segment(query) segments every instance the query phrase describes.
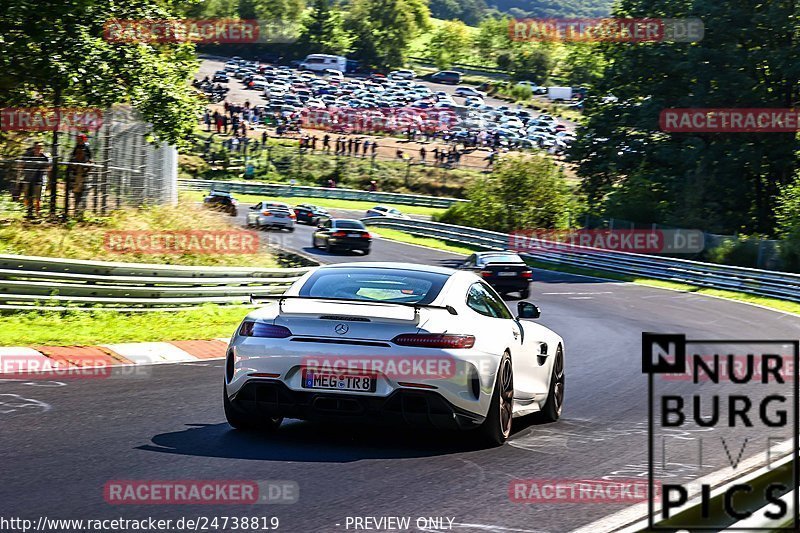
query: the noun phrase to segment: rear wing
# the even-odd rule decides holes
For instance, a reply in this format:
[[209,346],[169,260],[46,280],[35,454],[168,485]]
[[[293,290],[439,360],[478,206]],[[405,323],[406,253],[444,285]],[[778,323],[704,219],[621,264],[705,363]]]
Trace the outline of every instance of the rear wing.
[[444,310],[453,316],[458,314],[455,308],[451,306],[440,306],[428,304],[411,303],[403,302],[394,302],[374,300],[369,300],[345,298],[327,298],[296,296],[277,295],[251,295],[250,301],[254,304],[272,301],[278,301],[280,314],[283,304],[287,300],[303,300],[353,304],[358,305],[366,305],[371,306],[375,305],[408,307],[414,309],[415,315],[418,315],[420,309],[427,309]]

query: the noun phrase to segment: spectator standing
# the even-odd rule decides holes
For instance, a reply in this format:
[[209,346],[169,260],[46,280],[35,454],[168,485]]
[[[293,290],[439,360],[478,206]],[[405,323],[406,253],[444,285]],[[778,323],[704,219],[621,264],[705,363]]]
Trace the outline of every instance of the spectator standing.
[[48,154],[44,153],[42,143],[37,141],[28,149],[25,152],[21,158],[23,161],[23,181],[24,203],[27,209],[27,217],[31,218],[40,216],[40,205],[42,193],[47,175],[50,170],[49,166],[50,158]]
[[70,163],[77,163],[77,165],[70,165],[67,171],[67,177],[68,181],[71,185],[71,189],[74,197],[74,208],[76,214],[83,210],[83,199],[85,194],[86,178],[89,173],[89,168],[80,164],[88,164],[92,163],[92,155],[91,150],[88,144],[88,137],[84,134],[78,134],[77,141],[70,158]]

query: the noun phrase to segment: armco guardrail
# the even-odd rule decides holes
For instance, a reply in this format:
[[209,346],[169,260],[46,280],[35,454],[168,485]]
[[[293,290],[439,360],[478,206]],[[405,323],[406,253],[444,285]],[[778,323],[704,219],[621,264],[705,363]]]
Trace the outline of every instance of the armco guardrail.
[[227,267],[193,267],[152,264],[102,262],[26,256],[0,255],[0,309],[99,310],[138,311],[187,309],[210,303],[225,305],[249,304],[250,294],[264,295],[280,294],[309,269],[305,268],[275,269]]
[[243,194],[288,197],[309,197],[369,201],[377,204],[385,203],[442,208],[446,208],[455,203],[469,201],[462,199],[382,192],[376,192],[339,188],[328,188],[252,182],[187,179],[178,180],[180,188],[191,190],[211,190],[224,191]]
[[[792,301],[800,302],[800,274],[785,273],[755,269],[714,264],[674,258],[572,246],[568,250],[565,244],[559,248],[555,243],[541,242],[541,248],[530,246],[530,241],[526,239],[525,255],[539,261],[555,264],[560,264],[684,283],[704,287],[734,291]],[[433,237],[467,245],[493,249],[514,249],[514,236],[492,231],[425,221],[376,217],[361,219],[367,224],[398,229],[415,235]]]

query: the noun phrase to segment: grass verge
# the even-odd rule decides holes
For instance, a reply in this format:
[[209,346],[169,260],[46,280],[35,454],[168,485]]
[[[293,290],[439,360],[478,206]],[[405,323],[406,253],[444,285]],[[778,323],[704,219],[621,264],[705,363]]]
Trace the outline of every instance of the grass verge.
[[112,311],[62,312],[34,311],[0,315],[0,346],[18,346],[41,345],[47,346],[86,345],[129,342],[148,342],[207,339],[229,337],[250,309],[242,307],[224,307],[209,304],[198,309],[174,312],[121,313]]
[[[539,269],[634,283],[646,286],[675,290],[708,296],[728,299],[766,307],[772,309],[791,313],[800,314],[800,304],[795,302],[732,291],[700,287],[683,283],[621,274],[599,270],[563,265],[553,264],[541,261],[527,260],[528,265]],[[381,237],[401,242],[420,245],[436,249],[465,255],[482,249],[428,237],[419,237],[397,230],[386,228],[376,228]]]
[[27,221],[23,219],[21,210],[2,210],[4,219],[0,221],[0,253],[8,254],[66,258],[71,259],[201,266],[233,266],[278,267],[278,261],[263,247],[256,253],[213,253],[191,250],[173,253],[153,253],[136,249],[116,250],[106,245],[110,232],[121,231],[165,233],[187,231],[241,231],[241,229],[213,211],[197,206],[195,202],[183,201],[177,205],[154,206],[137,209],[123,209],[112,212],[107,217],[95,217],[88,215],[84,220],[52,223],[41,220]]

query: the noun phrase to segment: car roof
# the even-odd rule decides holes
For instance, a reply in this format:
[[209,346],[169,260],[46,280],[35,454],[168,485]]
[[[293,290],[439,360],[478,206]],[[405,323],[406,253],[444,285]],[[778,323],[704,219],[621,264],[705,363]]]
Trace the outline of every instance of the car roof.
[[447,275],[451,275],[459,271],[450,268],[409,263],[391,262],[353,262],[349,263],[340,263],[320,266],[319,269],[354,268],[368,268],[381,269],[404,270],[414,271],[435,273]]
[[479,257],[501,256],[516,255],[518,256],[518,253],[513,251],[484,251],[482,252],[476,252],[475,255]]

